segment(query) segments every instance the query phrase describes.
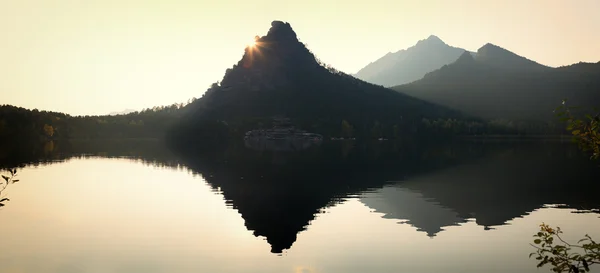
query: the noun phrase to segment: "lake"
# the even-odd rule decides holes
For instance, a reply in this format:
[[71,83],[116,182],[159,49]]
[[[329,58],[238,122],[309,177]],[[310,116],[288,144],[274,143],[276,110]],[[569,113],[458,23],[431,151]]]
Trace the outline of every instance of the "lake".
[[201,156],[174,154],[155,141],[137,141],[52,143],[32,152],[11,152],[0,158],[4,167],[17,166],[20,182],[9,186],[3,194],[11,200],[0,210],[0,245],[4,250],[0,258],[0,272],[59,272],[63,273],[122,272],[278,272],[302,273],[345,272],[546,272],[548,268],[538,270],[534,259],[528,259],[534,234],[542,222],[563,228],[566,239],[575,241],[587,233],[600,239],[600,184],[600,169],[568,141],[468,141],[430,145],[388,143],[367,145],[343,142],[329,143],[300,152],[254,151],[239,145]]

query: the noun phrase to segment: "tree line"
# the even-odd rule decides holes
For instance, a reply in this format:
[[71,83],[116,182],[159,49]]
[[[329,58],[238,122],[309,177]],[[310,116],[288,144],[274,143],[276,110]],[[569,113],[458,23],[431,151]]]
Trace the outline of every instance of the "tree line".
[[[7,105],[0,106],[0,139],[4,143],[68,139],[140,138],[162,138],[181,118],[189,109],[183,104],[174,104],[169,106],[156,107],[123,115],[107,116],[73,116],[56,112],[33,110]],[[408,135],[427,136],[427,135],[446,136],[467,135],[471,136],[486,135],[557,135],[566,133],[564,126],[548,122],[522,121],[499,119],[484,121],[447,118],[412,120],[404,120],[400,117],[396,120],[387,120],[383,122],[375,120],[365,125],[354,124],[346,119],[336,120],[329,118],[308,121],[302,120],[293,121],[299,128],[322,134],[326,137],[343,138],[382,138],[393,139]],[[234,120],[219,122],[204,128],[204,132],[215,137],[241,136],[248,130],[271,127],[271,117],[245,117]]]
[[75,139],[133,138],[162,138],[165,133],[184,113],[185,104],[173,104],[168,106],[161,106],[121,115],[75,116],[57,112],[33,110],[7,105],[0,105],[0,143],[7,143],[16,144],[20,143],[52,140]]

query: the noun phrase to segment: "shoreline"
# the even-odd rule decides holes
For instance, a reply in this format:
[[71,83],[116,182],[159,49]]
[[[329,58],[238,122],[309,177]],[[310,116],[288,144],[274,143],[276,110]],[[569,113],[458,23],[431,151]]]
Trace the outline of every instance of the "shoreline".
[[458,138],[471,139],[553,139],[570,140],[572,139],[572,135],[568,135],[564,134],[566,135],[462,135],[454,136]]

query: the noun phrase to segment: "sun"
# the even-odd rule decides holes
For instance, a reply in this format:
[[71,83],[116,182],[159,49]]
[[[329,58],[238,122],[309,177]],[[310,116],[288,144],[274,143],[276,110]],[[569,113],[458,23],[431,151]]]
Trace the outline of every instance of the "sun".
[[255,36],[253,40],[247,44],[247,47],[251,48],[255,48],[258,44],[258,42],[260,38],[259,36]]

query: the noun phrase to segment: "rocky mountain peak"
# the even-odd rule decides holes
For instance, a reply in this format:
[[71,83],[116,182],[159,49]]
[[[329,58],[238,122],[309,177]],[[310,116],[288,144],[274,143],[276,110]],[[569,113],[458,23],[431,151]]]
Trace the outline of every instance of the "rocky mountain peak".
[[425,40],[430,41],[443,42],[438,36],[434,35],[431,35]]
[[283,41],[298,42],[296,34],[293,30],[290,24],[285,22],[279,21],[273,21],[267,35],[261,38],[264,42],[269,41]]
[[423,45],[445,45],[445,42],[444,42],[438,37],[434,35],[430,35],[429,37],[423,40],[418,41],[416,45],[416,46]]
[[251,90],[261,90],[270,89],[290,83],[290,76],[307,75],[315,71],[319,66],[313,54],[298,39],[290,24],[282,21],[273,21],[269,30],[265,36],[259,37],[255,37],[255,44],[246,47],[244,55],[237,65],[227,70],[221,85],[230,86],[250,87]]

